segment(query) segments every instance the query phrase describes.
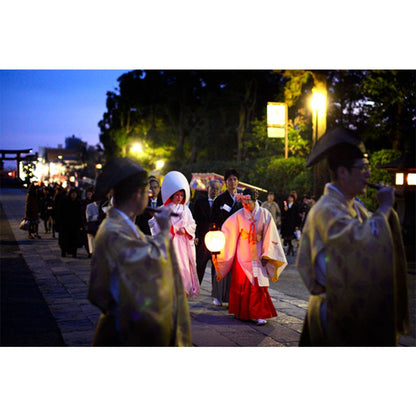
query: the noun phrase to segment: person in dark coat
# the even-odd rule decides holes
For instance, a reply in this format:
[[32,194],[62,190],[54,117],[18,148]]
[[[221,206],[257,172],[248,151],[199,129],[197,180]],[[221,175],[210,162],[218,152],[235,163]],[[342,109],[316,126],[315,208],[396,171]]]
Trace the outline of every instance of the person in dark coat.
[[[160,192],[161,189],[159,180],[156,177],[152,176],[149,179],[149,196],[148,207],[153,208],[160,207],[163,203]],[[142,232],[147,235],[151,235],[151,233],[148,222],[152,217],[153,215],[146,211],[140,215],[136,217],[136,224]]]
[[[241,202],[237,201],[236,198],[237,189],[239,182],[239,173],[234,169],[227,169],[224,175],[224,179],[227,189],[215,199],[212,209],[212,221],[216,228],[220,230],[222,225],[226,219],[238,210],[242,208]],[[212,290],[213,303],[217,306],[221,306],[223,302],[229,302],[229,294],[231,273],[228,273],[219,283],[216,279],[213,283]]]
[[41,238],[38,233],[38,229],[40,209],[40,205],[38,197],[38,191],[36,185],[32,183],[29,187],[25,203],[25,219],[30,222],[28,233],[28,238],[31,239],[37,238]]
[[62,202],[58,215],[59,221],[58,220],[59,228],[59,237],[58,241],[61,249],[62,258],[69,254],[75,258],[77,254],[77,248],[82,246],[81,233],[83,226],[83,218],[81,210],[81,203],[79,199],[78,193],[75,188],[70,188],[66,197]]
[[[197,272],[200,285],[203,279],[207,263],[211,258],[211,253],[206,247],[204,241],[205,236],[212,226],[212,205],[219,194],[221,189],[221,184],[219,180],[211,180],[208,184],[207,194],[202,194],[197,197],[191,209],[192,214],[196,223],[196,236],[195,238],[196,252]],[[215,268],[212,268],[212,281],[216,280]]]
[[281,231],[285,246],[288,245],[287,255],[294,255],[294,248],[291,241],[295,238],[295,230],[298,230],[300,226],[301,218],[299,214],[299,208],[295,201],[295,196],[292,194],[290,194],[284,204],[282,212],[282,224]]

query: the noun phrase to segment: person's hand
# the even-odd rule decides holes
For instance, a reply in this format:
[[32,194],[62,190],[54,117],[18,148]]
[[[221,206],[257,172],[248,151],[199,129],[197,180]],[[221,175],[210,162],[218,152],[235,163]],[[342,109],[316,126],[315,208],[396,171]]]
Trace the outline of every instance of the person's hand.
[[217,275],[216,279],[218,282],[222,280],[223,278],[219,270],[218,260],[216,256],[217,255],[212,255],[212,262],[214,266],[217,273]]
[[162,206],[158,209],[160,209],[160,213],[157,213],[154,217],[156,220],[159,226],[161,232],[169,232],[170,230],[170,217],[171,209],[167,207],[163,206]]
[[389,186],[385,186],[381,188],[380,188],[377,193],[377,197],[379,204],[379,206],[378,211],[388,215],[394,203],[394,188],[393,188]]
[[196,237],[195,240],[195,245],[198,246],[199,242],[199,238]]

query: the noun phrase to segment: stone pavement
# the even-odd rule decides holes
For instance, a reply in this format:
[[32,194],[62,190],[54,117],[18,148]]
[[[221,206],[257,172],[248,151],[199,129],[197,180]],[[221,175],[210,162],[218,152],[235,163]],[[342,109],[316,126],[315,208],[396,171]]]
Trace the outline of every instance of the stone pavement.
[[[43,223],[39,228],[41,240],[28,240],[26,232],[19,230],[18,225],[24,215],[24,202],[26,191],[17,189],[0,189],[0,200],[16,242],[15,256],[23,257],[62,337],[63,343],[56,334],[53,340],[49,339],[43,345],[90,346],[94,330],[100,311],[86,299],[89,277],[90,261],[84,248],[79,249],[77,258],[62,257],[57,239],[52,238],[51,234],[43,234]],[[307,306],[307,299],[288,295],[272,287],[269,291],[279,316],[269,320],[267,325],[259,326],[251,322],[242,322],[229,314],[225,306],[219,307],[212,305],[209,266],[200,289],[201,293],[198,298],[189,302],[192,325],[193,345],[201,347],[216,346],[220,347],[233,346],[297,346]],[[299,279],[292,260],[281,276]],[[412,336],[403,337],[399,345],[415,345],[414,330]],[[40,345],[39,342],[33,342],[13,345]],[[39,320],[27,323],[32,329]],[[45,330],[39,327],[38,331]],[[4,257],[2,252],[2,262]]]

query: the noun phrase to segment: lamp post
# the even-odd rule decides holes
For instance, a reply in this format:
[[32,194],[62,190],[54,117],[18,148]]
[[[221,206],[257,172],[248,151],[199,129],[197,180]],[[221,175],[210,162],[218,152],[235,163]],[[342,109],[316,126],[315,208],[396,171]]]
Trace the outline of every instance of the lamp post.
[[[313,88],[312,90],[311,105],[313,117],[312,120],[313,128],[312,143],[312,147],[316,144],[320,137],[325,133],[326,127],[326,89],[322,88]],[[323,188],[321,182],[325,182],[323,168],[322,163],[318,163],[313,166],[313,193],[317,198],[321,193],[321,188]]]

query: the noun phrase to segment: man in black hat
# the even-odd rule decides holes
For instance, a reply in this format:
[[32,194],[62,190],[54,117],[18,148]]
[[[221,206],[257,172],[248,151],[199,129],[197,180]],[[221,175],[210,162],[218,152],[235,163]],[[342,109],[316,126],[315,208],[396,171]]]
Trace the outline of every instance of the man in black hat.
[[311,295],[300,342],[301,346],[392,346],[397,344],[400,335],[409,330],[409,316],[407,294],[407,271],[398,217],[393,209],[394,191],[392,187],[382,187],[377,194],[379,206],[372,216],[355,198],[366,189],[370,174],[369,164],[363,143],[352,131],[339,127],[323,136],[312,151],[307,161],[307,166],[311,166],[323,159],[327,160],[332,182],[326,184],[324,194],[310,210],[304,227],[297,258],[297,267]]
[[100,346],[191,346],[190,316],[179,270],[170,242],[170,211],[163,208],[161,213],[155,216],[161,231],[158,235],[153,237],[143,234],[135,224],[135,218],[144,211],[148,203],[148,191],[149,187],[147,173],[138,163],[126,158],[117,158],[108,163],[97,180],[96,190],[98,199],[113,189],[113,205],[108,212],[95,237],[95,247],[92,259],[88,299],[102,311],[94,336],[93,345]]

